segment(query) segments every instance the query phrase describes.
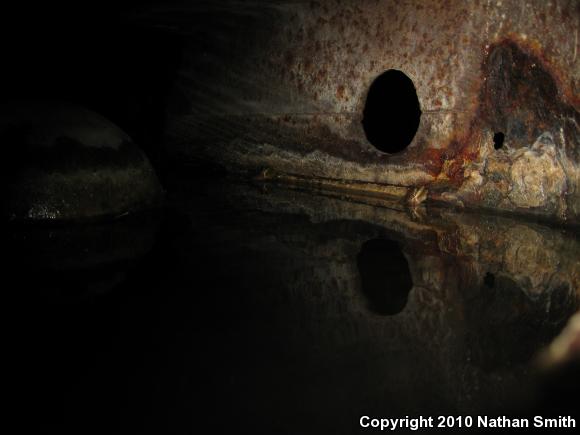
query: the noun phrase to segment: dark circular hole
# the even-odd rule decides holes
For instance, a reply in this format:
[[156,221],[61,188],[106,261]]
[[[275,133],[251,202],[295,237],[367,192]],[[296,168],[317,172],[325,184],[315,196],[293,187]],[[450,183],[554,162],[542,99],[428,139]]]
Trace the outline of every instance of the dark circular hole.
[[395,153],[404,150],[412,141],[417,131],[419,125],[421,114],[420,106],[415,87],[411,79],[401,71],[395,70],[388,70],[376,78],[369,89],[363,114],[363,127],[367,138],[371,144],[381,151],[389,153]]
[[493,273],[487,272],[484,278],[484,282],[485,286],[489,288],[493,288],[495,284],[495,276]]
[[386,239],[372,239],[363,244],[357,258],[357,262],[361,283],[361,289],[367,300],[369,309],[376,313],[384,315],[393,315],[402,311],[406,305],[409,293],[413,286],[412,279],[407,260],[397,242]]
[[494,148],[497,150],[503,147],[505,137],[504,133],[500,132],[496,132],[498,133],[495,133],[493,138],[494,142]]

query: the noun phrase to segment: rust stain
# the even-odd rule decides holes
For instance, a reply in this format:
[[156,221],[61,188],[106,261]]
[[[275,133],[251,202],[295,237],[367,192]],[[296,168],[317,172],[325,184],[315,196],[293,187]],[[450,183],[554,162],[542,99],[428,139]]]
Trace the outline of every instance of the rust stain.
[[487,50],[488,54],[482,66],[484,77],[480,92],[480,105],[477,115],[478,122],[475,128],[481,131],[485,129],[504,132],[510,139],[511,146],[516,148],[528,146],[544,131],[560,132],[565,131],[573,146],[568,148],[569,155],[574,161],[578,161],[577,150],[579,145],[575,124],[580,123],[580,117],[577,111],[562,98],[557,76],[546,64],[545,59],[534,54],[539,48],[531,48],[530,44],[524,47],[512,39],[504,39],[489,46]]
[[[263,114],[231,132],[260,150],[263,143],[268,143],[296,158],[296,166],[290,172],[313,176],[332,176],[356,179],[397,180],[398,174],[418,176],[423,184],[427,174],[442,192],[456,192],[471,182],[472,167],[488,159],[487,152],[497,157],[507,150],[495,152],[492,139],[494,132],[504,132],[508,150],[526,151],[544,131],[552,134],[557,148],[576,166],[580,161],[580,136],[578,132],[580,105],[578,63],[574,56],[574,30],[578,31],[579,3],[554,0],[549,7],[541,1],[534,2],[524,11],[517,0],[504,0],[501,5],[484,2],[442,1],[370,2],[323,0],[294,6],[291,18],[282,19],[260,43],[269,47],[267,56],[246,71],[234,70],[232,82],[236,85],[254,84],[264,96],[251,101],[250,107],[263,108]],[[419,130],[411,146],[400,154],[386,155],[376,152],[365,138],[360,119],[369,85],[383,71],[390,68],[399,69],[412,78],[416,85],[424,113]],[[272,107],[282,111],[291,99],[284,124],[273,130],[260,130],[266,118],[280,118]],[[499,198],[511,189],[508,173],[503,179],[494,181]],[[276,152],[247,158],[252,163],[277,159]],[[266,86],[249,79],[266,72],[273,81]],[[482,201],[486,194],[476,190],[468,192],[472,201]],[[331,157],[332,164],[321,163],[320,157]],[[244,96],[253,95],[251,90],[244,89]],[[508,164],[501,171],[510,171]],[[244,106],[245,100],[233,110]]]
[[479,96],[476,109],[467,134],[460,131],[452,133],[452,137],[442,149],[427,149],[417,158],[431,174],[437,174],[437,179],[458,187],[465,181],[465,166],[480,159],[480,152],[478,145],[484,132],[502,132],[508,136],[512,147],[528,147],[544,131],[567,131],[567,138],[574,143],[568,150],[573,161],[579,161],[577,137],[573,123],[580,123],[580,118],[577,111],[560,98],[557,78],[547,66],[545,60],[530,53],[539,49],[529,44],[522,48],[516,40],[505,38],[493,44],[487,45],[483,50],[486,54],[482,64],[482,72]]

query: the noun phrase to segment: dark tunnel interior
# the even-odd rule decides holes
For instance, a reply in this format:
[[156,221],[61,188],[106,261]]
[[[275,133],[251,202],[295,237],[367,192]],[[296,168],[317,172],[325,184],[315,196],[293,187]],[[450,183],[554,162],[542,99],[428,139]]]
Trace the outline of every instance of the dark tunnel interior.
[[[435,418],[435,425],[418,431],[478,432],[478,416],[518,419],[578,417],[580,266],[578,163],[578,43],[571,41],[580,9],[568,0],[534,1],[524,9],[519,2],[407,1],[301,0],[154,0],[121,2],[21,2],[3,6],[0,30],[0,140],[4,147],[0,166],[4,301],[7,313],[5,353],[11,413],[23,433],[203,434],[224,433],[345,435],[380,430],[360,418],[399,419],[401,426],[420,416]],[[472,416],[475,427],[436,427],[438,415],[461,419]]]
[[183,46],[181,37],[163,29],[143,26],[131,20],[129,13],[143,2],[60,2],[41,5],[22,5],[7,9],[2,34],[4,40],[2,57],[4,66],[1,73],[0,89],[2,102],[25,100],[45,100],[75,103],[93,110],[111,120],[123,129],[143,148],[161,176],[165,173],[168,156],[163,143],[167,112],[172,110],[171,89],[181,61]]

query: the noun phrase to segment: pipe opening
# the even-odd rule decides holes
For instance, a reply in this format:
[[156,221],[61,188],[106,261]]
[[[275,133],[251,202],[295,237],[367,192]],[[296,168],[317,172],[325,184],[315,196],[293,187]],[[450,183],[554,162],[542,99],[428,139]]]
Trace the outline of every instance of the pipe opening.
[[378,76],[371,85],[368,92],[363,114],[363,127],[368,141],[379,150],[388,153],[396,153],[405,149],[412,141],[418,129],[421,115],[420,105],[414,84],[410,78],[401,71],[390,69]]

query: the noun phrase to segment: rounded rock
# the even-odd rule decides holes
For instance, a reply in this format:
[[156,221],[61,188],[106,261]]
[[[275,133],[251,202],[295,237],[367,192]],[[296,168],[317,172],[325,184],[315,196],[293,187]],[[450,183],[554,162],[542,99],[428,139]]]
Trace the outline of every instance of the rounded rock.
[[2,175],[3,179],[3,214],[11,220],[62,221],[115,217],[153,207],[160,203],[163,192],[157,177],[148,159],[125,132],[108,120],[92,111],[72,104],[48,102],[19,102],[0,105],[0,139],[4,147]]

